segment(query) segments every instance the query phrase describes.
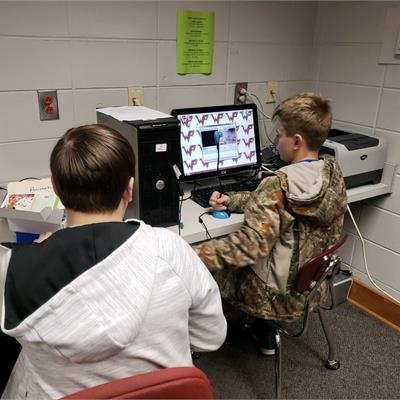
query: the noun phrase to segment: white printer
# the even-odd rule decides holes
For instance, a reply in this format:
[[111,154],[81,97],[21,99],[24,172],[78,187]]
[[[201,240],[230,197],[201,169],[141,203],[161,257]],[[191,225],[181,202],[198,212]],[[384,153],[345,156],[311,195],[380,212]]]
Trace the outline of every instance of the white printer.
[[320,155],[325,154],[330,154],[335,157],[342,171],[347,189],[348,188],[370,183],[379,183],[381,179],[386,158],[386,144],[384,138],[369,136],[364,134],[347,132],[336,129],[331,129],[327,138],[320,150]]

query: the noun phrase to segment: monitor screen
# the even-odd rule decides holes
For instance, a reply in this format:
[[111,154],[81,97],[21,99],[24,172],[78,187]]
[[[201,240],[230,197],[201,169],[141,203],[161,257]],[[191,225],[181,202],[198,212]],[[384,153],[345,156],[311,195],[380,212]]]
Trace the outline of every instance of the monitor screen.
[[[261,164],[258,126],[257,109],[254,104],[218,106],[180,109],[172,110],[171,114],[180,121],[180,139],[182,175],[181,180],[188,181],[214,176],[234,173],[246,170],[259,168]],[[219,158],[219,165],[217,171],[217,162]]]

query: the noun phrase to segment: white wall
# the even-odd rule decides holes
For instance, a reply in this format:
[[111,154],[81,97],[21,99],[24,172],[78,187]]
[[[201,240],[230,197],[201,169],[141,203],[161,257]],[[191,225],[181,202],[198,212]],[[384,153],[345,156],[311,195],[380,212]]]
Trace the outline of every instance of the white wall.
[[[349,2],[345,3],[305,2],[192,1],[188,2],[150,1],[51,1],[0,1],[0,183],[32,176],[45,176],[49,174],[48,163],[49,154],[57,139],[70,127],[96,121],[95,106],[127,105],[127,86],[144,86],[144,105],[166,112],[177,107],[232,103],[234,82],[248,81],[250,90],[262,98],[266,80],[279,80],[279,97],[283,98],[300,91],[315,88],[332,99],[336,126],[384,136],[389,142],[388,163],[400,164],[400,66],[377,65],[383,34],[386,8],[396,3]],[[367,253],[372,274],[392,295],[400,299],[400,241],[396,240],[400,225],[400,175],[396,175],[393,194],[354,207],[363,233],[367,239]],[[215,46],[214,69],[211,76],[195,75],[181,76],[175,75],[175,15],[178,8],[215,11]],[[39,122],[37,89],[58,89],[60,120]],[[365,279],[359,242],[353,234],[343,253],[347,262],[352,264],[361,278]],[[270,112],[273,106],[265,105],[265,112]],[[349,232],[354,232],[347,220],[346,227]]]
[[[320,2],[318,6],[315,40],[316,44],[314,56],[316,61],[315,76],[317,89],[324,95],[332,99],[334,114],[334,126],[384,137],[388,143],[388,163],[395,165],[400,164],[400,65],[383,65],[378,63],[384,32],[386,11],[394,6],[400,6],[400,2],[364,2],[330,3]],[[398,168],[394,183],[394,191],[392,195],[379,197],[354,206],[354,213],[362,234],[366,240],[366,253],[370,273],[380,286],[395,298],[400,299],[400,198],[400,172]],[[368,282],[361,251],[361,244],[349,219],[346,222],[346,229],[350,234],[350,240],[343,252],[344,261],[353,266],[357,276],[366,283]]]
[[[249,81],[249,90],[262,97],[267,79],[279,81],[281,98],[311,86],[311,57],[316,9],[316,4],[291,4],[252,2],[87,1],[25,1],[0,1],[0,183],[27,177],[49,175],[48,162],[49,154],[56,141],[68,128],[86,123],[96,122],[95,106],[127,105],[127,86],[144,87],[144,105],[167,113],[175,107],[228,104],[233,102],[233,83],[240,81]],[[215,14],[215,45],[213,73],[209,76],[199,75],[178,76],[175,72],[175,42],[176,12],[178,8],[197,10],[213,10]],[[58,89],[60,120],[40,122],[39,117],[36,89]],[[272,111],[271,105],[264,110]]]

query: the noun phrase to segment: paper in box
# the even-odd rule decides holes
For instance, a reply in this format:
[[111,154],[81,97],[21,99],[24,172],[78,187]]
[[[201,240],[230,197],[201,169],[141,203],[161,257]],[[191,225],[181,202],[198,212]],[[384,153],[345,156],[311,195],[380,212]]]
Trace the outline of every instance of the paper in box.
[[52,185],[50,178],[35,180],[27,180],[19,182],[12,182],[7,185],[7,194],[1,205],[0,212],[0,217],[7,218],[9,229],[14,232],[41,233],[49,231],[53,232],[59,229],[64,215],[64,208],[55,194]]

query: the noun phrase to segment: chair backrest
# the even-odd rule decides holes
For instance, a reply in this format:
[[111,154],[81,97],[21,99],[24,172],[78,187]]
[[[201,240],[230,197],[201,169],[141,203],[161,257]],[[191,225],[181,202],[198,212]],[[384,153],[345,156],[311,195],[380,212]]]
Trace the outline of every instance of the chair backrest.
[[347,239],[348,235],[345,235],[339,242],[324,252],[306,262],[300,269],[297,274],[295,282],[295,290],[300,293],[312,290],[321,278],[332,261],[332,257],[334,257],[337,250],[344,244]]
[[116,380],[68,395],[59,400],[80,399],[174,399],[213,399],[212,390],[207,376],[199,369],[195,367],[178,367],[174,368],[167,368]]

